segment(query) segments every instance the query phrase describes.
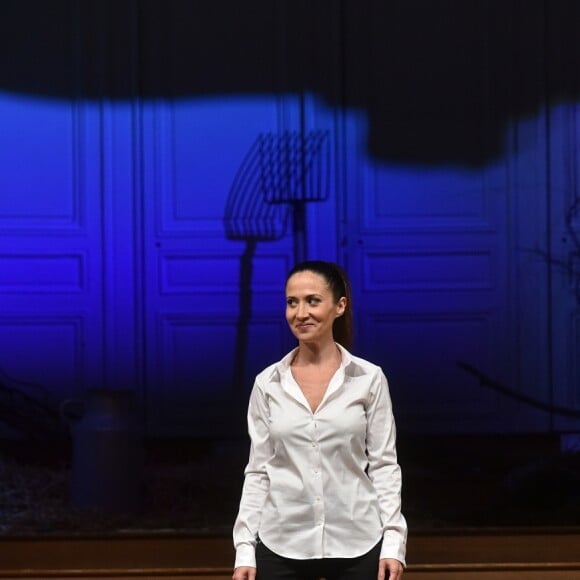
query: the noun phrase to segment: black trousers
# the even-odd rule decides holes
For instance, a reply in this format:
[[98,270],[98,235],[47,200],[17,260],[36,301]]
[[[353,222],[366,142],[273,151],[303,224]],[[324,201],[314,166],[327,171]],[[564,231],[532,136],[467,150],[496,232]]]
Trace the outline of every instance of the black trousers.
[[378,569],[381,546],[381,541],[366,554],[353,558],[332,558],[299,560],[282,557],[276,554],[266,547],[262,542],[258,541],[256,548],[257,572],[256,580],[319,580],[323,578],[327,580],[376,580],[378,573]]

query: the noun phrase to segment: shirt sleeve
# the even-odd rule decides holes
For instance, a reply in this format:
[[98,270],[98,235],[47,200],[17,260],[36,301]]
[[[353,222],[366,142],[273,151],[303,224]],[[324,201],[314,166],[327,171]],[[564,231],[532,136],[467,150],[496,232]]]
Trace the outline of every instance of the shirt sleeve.
[[370,391],[370,399],[367,409],[367,451],[369,463],[368,473],[377,493],[383,531],[383,540],[380,558],[394,558],[405,564],[407,532],[407,525],[401,511],[401,488],[402,482],[400,466],[397,462],[396,445],[396,430],[387,380],[382,370],[378,369],[377,373],[373,378]]
[[269,480],[266,469],[266,464],[273,454],[269,434],[269,417],[267,400],[263,390],[255,383],[250,398],[248,410],[248,430],[251,443],[249,461],[244,471],[245,475],[238,515],[234,524],[233,533],[234,545],[236,552],[235,567],[244,566],[256,567],[255,548],[262,511],[269,486]]

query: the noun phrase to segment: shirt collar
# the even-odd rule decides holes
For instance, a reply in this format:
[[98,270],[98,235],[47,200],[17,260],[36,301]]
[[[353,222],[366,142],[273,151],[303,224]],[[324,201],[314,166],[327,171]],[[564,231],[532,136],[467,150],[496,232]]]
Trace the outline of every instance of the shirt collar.
[[[271,379],[277,375],[280,379],[289,369],[292,361],[296,354],[298,347],[296,347],[286,355],[277,363],[274,366],[271,373],[267,379]],[[344,370],[345,374],[347,374],[347,369],[351,366],[358,366],[355,360],[349,351],[340,344],[336,343],[341,353],[342,357],[341,366]]]

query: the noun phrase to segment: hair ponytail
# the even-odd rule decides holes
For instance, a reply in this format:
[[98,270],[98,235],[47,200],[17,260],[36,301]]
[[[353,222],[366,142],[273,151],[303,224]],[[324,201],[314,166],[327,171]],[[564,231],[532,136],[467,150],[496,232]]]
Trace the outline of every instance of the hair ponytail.
[[[333,334],[335,341],[347,349],[351,348],[353,340],[353,320],[352,295],[349,281],[345,271],[339,265],[334,265],[341,278],[342,284],[344,288],[344,293],[343,295],[346,299],[346,305],[343,314],[334,320],[333,329]],[[337,301],[341,298],[335,294],[335,298]]]

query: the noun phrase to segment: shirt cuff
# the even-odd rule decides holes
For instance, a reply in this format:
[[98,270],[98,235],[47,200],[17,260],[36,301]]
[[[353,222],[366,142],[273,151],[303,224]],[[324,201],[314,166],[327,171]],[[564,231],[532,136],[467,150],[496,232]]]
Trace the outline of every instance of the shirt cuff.
[[380,559],[390,558],[391,559],[395,559],[401,562],[404,567],[406,567],[405,554],[406,556],[406,546],[405,542],[385,535],[382,545],[380,555]]
[[255,546],[248,544],[240,544],[236,550],[236,554],[234,568],[237,568],[243,566],[252,567],[256,568]]

